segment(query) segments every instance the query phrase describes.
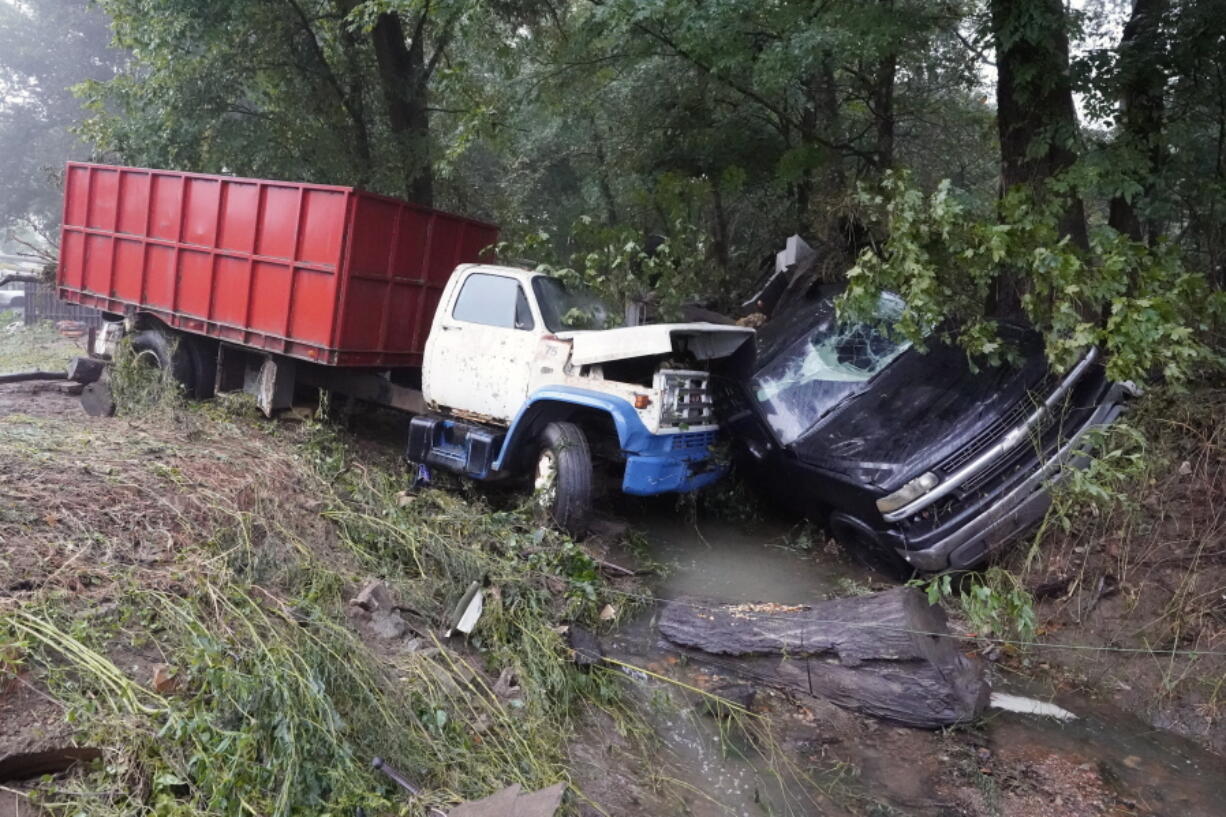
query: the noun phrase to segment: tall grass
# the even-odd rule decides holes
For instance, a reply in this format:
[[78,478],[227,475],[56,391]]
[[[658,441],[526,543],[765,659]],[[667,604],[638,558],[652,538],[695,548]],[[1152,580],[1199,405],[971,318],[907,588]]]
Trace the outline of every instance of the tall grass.
[[[105,762],[89,774],[62,781],[48,800],[79,814],[146,814],[271,815],[388,813],[404,795],[368,768],[372,757],[381,756],[419,782],[434,807],[483,796],[514,782],[533,789],[567,779],[565,751],[574,718],[590,704],[624,716],[616,674],[606,670],[585,674],[572,667],[558,625],[595,619],[602,583],[593,563],[569,539],[533,526],[527,513],[492,511],[436,489],[407,495],[403,474],[359,460],[329,429],[312,428],[295,455],[304,473],[293,494],[279,488],[271,468],[265,490],[237,496],[218,488],[188,486],[212,511],[178,520],[195,526],[195,543],[165,568],[174,580],[132,587],[104,614],[79,608],[71,597],[49,595],[0,611],[0,635],[82,727],[82,738],[105,748]],[[369,638],[346,615],[349,597],[371,576],[385,579],[422,637],[417,651]],[[472,580],[486,585],[486,609],[472,639],[445,643],[439,635],[457,598]],[[159,692],[149,678],[120,669],[108,655],[133,652],[156,655],[174,677]],[[501,674],[520,688],[506,698],[493,690]]]

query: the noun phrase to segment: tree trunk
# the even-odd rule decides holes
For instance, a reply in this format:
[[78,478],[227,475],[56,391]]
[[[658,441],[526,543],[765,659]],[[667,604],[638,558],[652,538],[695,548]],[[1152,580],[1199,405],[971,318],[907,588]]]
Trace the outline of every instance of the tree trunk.
[[604,205],[606,213],[606,222],[611,226],[619,223],[619,217],[608,171],[607,160],[603,138],[594,117],[589,117],[594,149],[597,162],[597,176],[599,189]]
[[[368,128],[362,111],[360,89],[356,94],[351,84],[347,87],[333,67],[319,42],[316,32],[316,23],[295,0],[288,0],[288,4],[300,24],[302,38],[316,69],[310,73],[321,78],[333,93],[349,121],[349,129],[353,152],[358,158],[363,176],[355,181],[360,184],[365,184],[372,173],[373,164]],[[343,23],[340,27],[342,42],[353,40],[348,28]],[[338,7],[342,16],[350,11],[354,3]],[[350,76],[354,75],[352,63],[348,67]]]
[[[1045,187],[1050,180],[1073,165],[1077,158],[1078,124],[1073,100],[1069,66],[1069,48],[1063,0],[991,0],[991,17],[997,61],[997,120],[1001,151],[1001,178],[1003,191],[1022,186],[1039,200],[1051,195]],[[1089,250],[1083,202],[1077,196],[1071,196],[1059,216],[1059,230],[1083,251]],[[1009,274],[998,277],[994,311],[1001,316],[1021,315],[1021,298],[1027,283]]]
[[730,267],[730,241],[728,221],[718,178],[712,176],[710,180],[712,196],[713,214],[713,247],[716,259],[724,276],[728,274]]
[[[893,51],[879,60],[872,92],[876,136],[874,154],[874,162],[878,173],[882,174],[894,164],[895,123],[894,96],[897,68],[897,54]],[[888,9],[893,9],[894,0],[881,0],[883,6]]]
[[[801,146],[812,148],[823,143],[840,143],[842,126],[840,114],[833,56],[827,52],[823,56],[817,71],[808,77],[805,83],[805,101],[798,128]],[[824,239],[836,242],[840,239],[837,223],[827,213],[817,214],[815,225],[811,211],[815,194],[823,199],[841,193],[846,182],[843,170],[843,158],[839,150],[824,151],[820,175],[807,167],[795,185],[796,219],[796,231],[803,234],[813,231]]]
[[663,636],[677,645],[713,655],[736,656],[747,676],[771,685],[824,698],[846,708],[912,726],[936,728],[977,719],[987,705],[989,690],[979,663],[963,655],[948,632],[943,611],[932,605],[914,588],[902,587],[881,593],[797,606],[707,603],[686,598],[671,602],[664,608],[658,625]]
[[876,123],[876,141],[874,154],[877,171],[882,174],[892,166],[894,161],[895,122],[894,105],[894,92],[897,67],[897,56],[892,54],[880,62],[874,94],[874,103]]
[[[1132,150],[1144,157],[1142,196],[1147,198],[1152,194],[1156,174],[1160,171],[1164,153],[1163,134],[1165,111],[1164,93],[1167,78],[1164,62],[1165,43],[1162,28],[1162,18],[1169,10],[1169,0],[1134,0],[1130,18],[1124,29],[1119,48],[1118,68],[1120,77],[1120,139],[1126,149]],[[1162,229],[1161,222],[1149,218],[1144,226],[1137,214],[1134,201],[1118,194],[1110,203],[1109,225],[1137,241],[1148,239],[1152,244]]]
[[433,179],[429,141],[429,113],[427,105],[427,72],[424,47],[424,32],[428,7],[420,11],[412,42],[407,42],[398,12],[387,12],[380,15],[372,31],[372,38],[384,100],[388,110],[389,126],[403,155],[399,157],[404,169],[404,193],[409,200],[428,207],[433,206]]

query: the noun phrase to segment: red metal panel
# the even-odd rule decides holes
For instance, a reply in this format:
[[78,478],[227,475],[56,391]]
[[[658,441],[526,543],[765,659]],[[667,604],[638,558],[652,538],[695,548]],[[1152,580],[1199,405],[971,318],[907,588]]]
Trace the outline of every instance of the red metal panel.
[[457,263],[476,261],[497,236],[496,227],[350,188],[74,163],[67,167],[58,285],[61,298],[113,312],[146,311],[179,328],[324,363],[367,366],[419,366],[425,338],[443,285]]
[[153,194],[150,209],[149,236],[173,242],[178,241],[180,225],[180,211],[183,195],[184,178],[173,174],[154,174],[152,181]]

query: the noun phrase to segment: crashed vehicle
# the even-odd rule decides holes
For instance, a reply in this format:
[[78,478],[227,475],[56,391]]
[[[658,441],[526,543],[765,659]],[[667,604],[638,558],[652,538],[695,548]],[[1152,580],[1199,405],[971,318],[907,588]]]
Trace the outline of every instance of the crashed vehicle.
[[[498,227],[348,187],[76,163],[66,167],[65,205],[57,283],[59,298],[103,311],[103,325],[89,342],[94,356],[110,360],[126,335],[137,360],[170,373],[189,396],[205,399],[218,392],[248,392],[267,415],[292,407],[298,394],[328,393],[409,414],[405,455],[424,479],[434,470],[453,472],[475,480],[531,482],[540,515],[577,536],[585,532],[593,503],[593,475],[611,476],[627,495],[692,492],[717,480],[725,469],[708,377],[747,369],[753,357],[753,329],[697,322],[606,329],[598,305],[539,272],[484,263]],[[108,384],[90,383],[82,404],[99,415],[114,412]]]
[[743,456],[758,486],[785,507],[822,523],[849,553],[881,571],[896,575],[975,567],[1040,521],[1051,503],[1047,487],[1085,459],[1091,431],[1115,420],[1128,394],[1125,387],[1107,380],[1099,351],[1093,348],[1066,374],[1048,368],[1038,333],[1007,325],[1001,331],[1020,353],[1021,364],[973,367],[962,348],[932,339],[924,353],[883,327],[904,308],[901,299],[886,293],[879,301],[877,323],[840,322],[834,309],[839,287],[817,286],[785,303],[761,329],[753,375],[745,383],[724,387],[728,427],[740,439]]

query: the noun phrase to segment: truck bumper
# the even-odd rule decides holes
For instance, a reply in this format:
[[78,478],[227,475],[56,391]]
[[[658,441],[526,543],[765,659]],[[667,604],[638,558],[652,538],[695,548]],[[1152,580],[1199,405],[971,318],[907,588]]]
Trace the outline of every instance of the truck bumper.
[[1110,386],[1103,400],[1083,424],[1046,457],[1035,471],[1005,491],[972,521],[922,550],[897,549],[898,553],[916,569],[927,572],[937,572],[949,569],[961,570],[979,564],[988,556],[1014,541],[1041,521],[1052,503],[1049,488],[1066,476],[1070,469],[1083,468],[1089,462],[1091,438],[1087,436],[1091,430],[1109,426],[1124,409],[1125,389],[1117,384]]
[[651,495],[673,492],[688,492],[697,490],[716,481],[726,472],[726,468],[714,461],[710,449],[717,439],[717,432],[685,432],[671,435],[651,435],[649,443],[639,452],[627,452],[626,465],[622,488],[625,493],[636,495]]

